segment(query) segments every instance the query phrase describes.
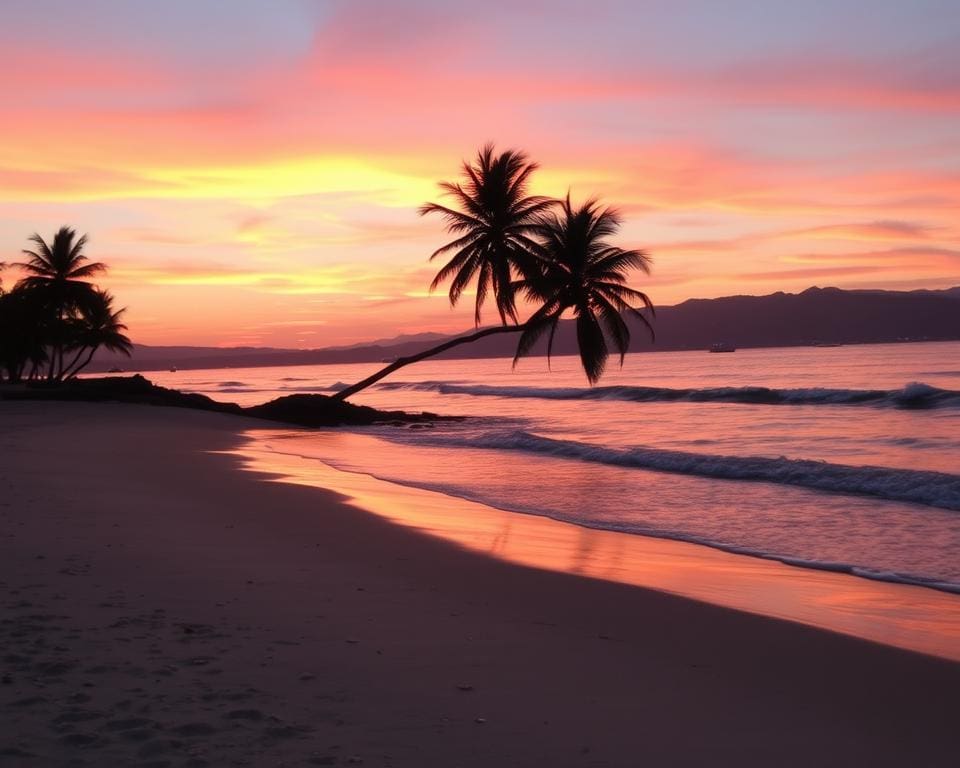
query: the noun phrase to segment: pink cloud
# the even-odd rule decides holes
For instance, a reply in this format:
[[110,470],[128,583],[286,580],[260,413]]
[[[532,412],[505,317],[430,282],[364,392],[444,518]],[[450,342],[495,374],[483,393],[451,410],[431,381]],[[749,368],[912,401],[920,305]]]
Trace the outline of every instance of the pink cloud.
[[790,236],[808,236],[868,240],[872,239],[885,240],[900,240],[907,239],[911,240],[926,239],[931,236],[932,230],[930,226],[918,223],[905,221],[880,220],[872,222],[844,224],[834,224],[808,228],[787,234]]
[[[646,52],[594,49],[577,56],[524,48],[520,34],[493,36],[485,13],[467,16],[452,6],[383,4],[375,15],[354,3],[341,3],[319,27],[309,51],[207,66],[104,48],[96,52],[52,46],[37,57],[33,43],[0,46],[0,194],[8,201],[48,201],[22,216],[7,205],[0,226],[0,244],[14,252],[40,220],[88,216],[99,225],[97,259],[119,254],[113,281],[145,308],[142,317],[165,318],[170,328],[224,338],[240,313],[255,321],[285,323],[293,310],[311,299],[323,271],[346,292],[321,305],[332,334],[373,334],[387,322],[409,331],[469,327],[470,311],[449,311],[442,296],[423,298],[434,268],[423,259],[445,237],[438,223],[402,216],[354,188],[319,196],[280,187],[242,204],[203,194],[189,201],[155,200],[236,168],[257,173],[274,161],[295,165],[316,157],[347,156],[420,180],[455,178],[459,160],[488,138],[525,147],[545,166],[539,177],[551,194],[601,195],[622,207],[637,245],[647,245],[644,227],[649,221],[660,301],[679,299],[692,286],[714,295],[741,280],[771,283],[821,279],[916,279],[916,274],[955,274],[960,235],[955,215],[960,206],[959,142],[941,129],[960,109],[960,83],[954,74],[913,60],[816,52],[757,57],[748,52],[719,66],[645,59]],[[879,149],[819,136],[803,147],[763,134],[735,135],[732,127],[772,114],[788,115],[798,126],[843,116],[861,119],[864,129],[898,139]],[[520,8],[523,24],[540,23],[553,6],[542,2],[541,15]],[[911,247],[855,251],[854,242],[901,245]],[[222,284],[157,286],[172,277]],[[150,171],[177,168],[176,183]],[[276,325],[268,337],[279,343],[284,325]]]

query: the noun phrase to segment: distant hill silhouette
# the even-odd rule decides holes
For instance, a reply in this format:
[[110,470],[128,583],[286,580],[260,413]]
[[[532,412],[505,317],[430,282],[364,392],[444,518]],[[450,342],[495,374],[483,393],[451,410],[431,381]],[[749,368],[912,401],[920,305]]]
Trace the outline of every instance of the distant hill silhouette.
[[[846,344],[909,341],[960,340],[960,287],[943,290],[896,291],[811,288],[796,295],[780,292],[764,296],[735,296],[712,299],[690,299],[678,305],[658,308],[655,324],[657,341],[651,344],[644,329],[634,322],[632,351],[704,349],[717,342],[725,342],[740,348],[824,344]],[[132,360],[99,353],[88,370],[102,372],[116,365],[131,371],[163,370],[173,367],[184,369],[377,362],[420,352],[447,337],[429,333],[358,345],[307,350],[266,348],[156,347],[136,344]],[[516,335],[490,337],[445,353],[441,358],[472,358],[513,357]],[[554,343],[554,355],[575,354],[576,346],[571,322],[563,322]],[[534,354],[544,354],[543,346]]]

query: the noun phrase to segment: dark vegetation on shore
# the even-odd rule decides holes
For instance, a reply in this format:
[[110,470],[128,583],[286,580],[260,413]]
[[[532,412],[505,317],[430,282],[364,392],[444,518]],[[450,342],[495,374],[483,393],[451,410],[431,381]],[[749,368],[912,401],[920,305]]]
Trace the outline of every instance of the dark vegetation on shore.
[[103,402],[117,402],[185,408],[256,417],[273,421],[309,427],[358,426],[377,424],[410,425],[422,425],[441,420],[457,420],[461,417],[441,416],[430,413],[413,414],[400,411],[383,411],[366,406],[357,405],[318,394],[298,394],[282,397],[261,405],[246,407],[233,403],[217,401],[199,393],[186,393],[156,385],[140,375],[125,377],[108,377],[92,379],[73,379],[55,386],[40,382],[0,386],[0,400],[37,400]]
[[108,270],[104,263],[89,261],[84,252],[88,236],[78,236],[71,227],[60,228],[49,242],[36,233],[29,238],[33,248],[21,251],[26,261],[13,264],[25,274],[8,293],[0,289],[0,382],[43,381],[55,383],[76,377],[91,361],[96,351],[102,347],[130,357],[133,345],[124,332],[128,329],[122,321],[123,309],[114,309],[112,295],[89,282],[89,278],[104,274]]

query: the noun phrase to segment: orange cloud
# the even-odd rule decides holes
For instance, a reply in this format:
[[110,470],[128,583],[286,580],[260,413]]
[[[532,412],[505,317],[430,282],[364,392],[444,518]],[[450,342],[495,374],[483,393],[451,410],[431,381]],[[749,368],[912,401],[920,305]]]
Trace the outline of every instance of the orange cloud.
[[807,237],[829,239],[873,240],[920,240],[931,237],[932,228],[927,225],[904,221],[875,221],[864,223],[840,224],[825,225],[804,229],[789,233],[789,237]]
[[919,267],[950,270],[960,268],[960,249],[918,246],[920,247],[905,247],[863,252],[854,252],[819,254],[807,254],[790,259],[800,262],[836,262],[840,261],[857,263],[868,262],[895,262],[906,270]]
[[899,267],[872,265],[847,265],[849,266],[826,267],[817,267],[767,271],[747,273],[739,273],[735,277],[742,280],[755,281],[765,281],[799,279],[807,280],[830,279],[840,276],[862,275],[894,270]]

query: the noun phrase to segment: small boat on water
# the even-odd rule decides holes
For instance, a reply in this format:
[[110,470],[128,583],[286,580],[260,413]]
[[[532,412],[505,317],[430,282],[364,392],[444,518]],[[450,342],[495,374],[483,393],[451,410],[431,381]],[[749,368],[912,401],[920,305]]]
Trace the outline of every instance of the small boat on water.
[[733,345],[725,342],[717,342],[710,345],[708,351],[712,353],[728,353],[735,352],[737,348]]
[[169,369],[169,372],[177,372],[178,368],[174,366]]
[[125,370],[119,367],[113,367],[108,370],[108,373],[123,373],[124,371]]

